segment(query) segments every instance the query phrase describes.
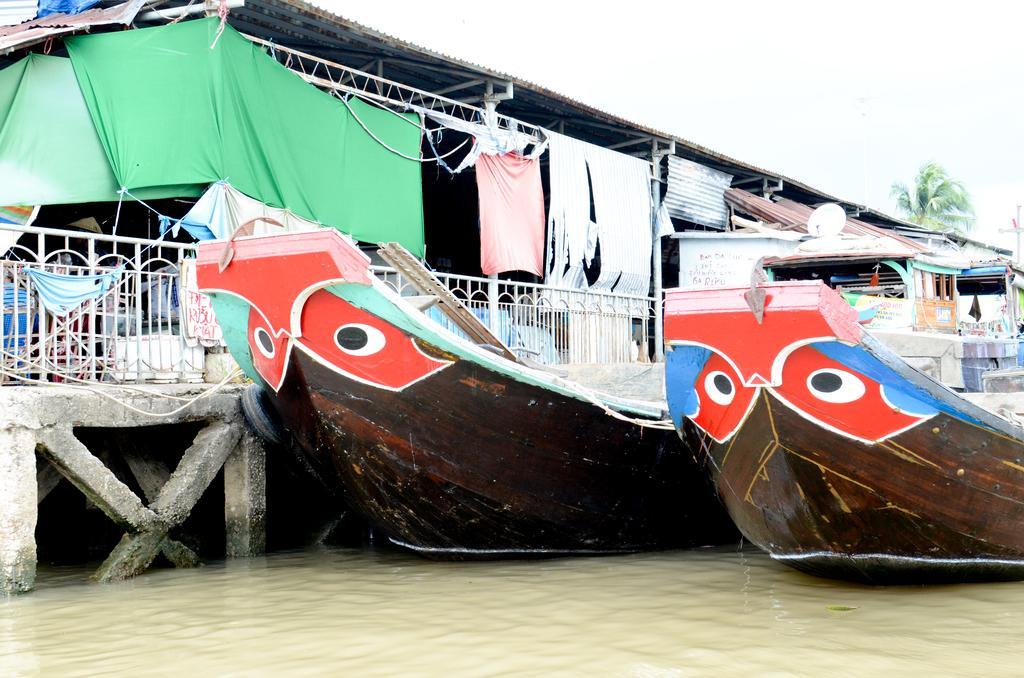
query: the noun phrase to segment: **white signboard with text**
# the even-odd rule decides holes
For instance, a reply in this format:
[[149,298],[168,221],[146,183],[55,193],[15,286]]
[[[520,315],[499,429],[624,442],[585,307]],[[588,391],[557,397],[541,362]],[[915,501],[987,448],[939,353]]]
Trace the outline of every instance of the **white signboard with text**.
[[757,234],[685,232],[672,236],[680,240],[679,261],[679,288],[707,288],[740,287],[749,285],[753,267],[760,258],[766,256],[783,256],[792,253],[798,242]]

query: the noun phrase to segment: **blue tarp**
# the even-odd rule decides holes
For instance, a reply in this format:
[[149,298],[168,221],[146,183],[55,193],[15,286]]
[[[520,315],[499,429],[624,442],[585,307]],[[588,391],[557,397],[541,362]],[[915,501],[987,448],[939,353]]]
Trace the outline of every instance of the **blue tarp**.
[[8,351],[25,346],[30,326],[30,321],[35,319],[31,317],[30,308],[30,295],[25,289],[16,289],[10,285],[5,285],[3,289],[3,350]]
[[37,17],[44,17],[49,15],[61,13],[71,15],[79,13],[97,4],[99,0],[39,0]]
[[161,220],[161,235],[170,227],[173,231],[173,235],[177,236],[178,228],[182,227],[195,238],[199,241],[228,238],[231,234],[231,222],[225,198],[224,188],[225,182],[215,182],[194,205],[186,215],[172,225]]

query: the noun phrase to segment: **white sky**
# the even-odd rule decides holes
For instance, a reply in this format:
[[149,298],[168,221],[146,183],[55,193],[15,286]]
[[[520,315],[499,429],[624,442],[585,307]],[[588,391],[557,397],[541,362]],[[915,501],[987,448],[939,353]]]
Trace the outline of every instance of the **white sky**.
[[935,159],[966,184],[978,214],[977,236],[1010,243],[997,229],[1008,228],[1018,202],[1024,201],[1024,3],[900,0],[845,2],[786,0],[781,1],[595,2],[452,0],[441,2],[318,0],[323,7],[403,39],[530,80],[619,115],[677,135],[740,159],[793,177],[835,195],[895,213],[888,189],[895,179],[911,183],[919,165]]

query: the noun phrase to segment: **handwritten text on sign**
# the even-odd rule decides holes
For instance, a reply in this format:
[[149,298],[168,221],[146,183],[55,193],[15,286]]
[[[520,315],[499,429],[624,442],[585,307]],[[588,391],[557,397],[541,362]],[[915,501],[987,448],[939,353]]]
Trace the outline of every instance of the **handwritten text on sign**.
[[189,289],[187,293],[188,297],[186,306],[187,310],[190,333],[195,339],[204,342],[219,342],[222,337],[221,329],[215,317],[211,301],[209,297],[197,291]]
[[680,239],[680,274],[679,283],[680,287],[707,288],[735,287],[749,285],[753,267],[761,256],[778,256],[790,253],[796,243],[772,238],[751,237],[717,234],[713,237],[689,237]]

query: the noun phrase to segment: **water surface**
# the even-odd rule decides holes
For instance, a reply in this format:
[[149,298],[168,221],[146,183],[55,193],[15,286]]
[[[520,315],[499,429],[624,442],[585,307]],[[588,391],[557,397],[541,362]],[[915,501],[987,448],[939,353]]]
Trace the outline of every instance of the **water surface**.
[[612,557],[487,563],[440,563],[389,550],[320,550],[208,565],[196,570],[156,570],[127,583],[101,586],[84,583],[85,568],[41,569],[37,592],[0,601],[0,675],[311,675],[328,673],[354,675],[619,675],[623,676],[868,675],[1021,675],[1024,671],[1024,583],[887,588],[843,584],[811,578],[774,563],[756,551],[731,548]]

